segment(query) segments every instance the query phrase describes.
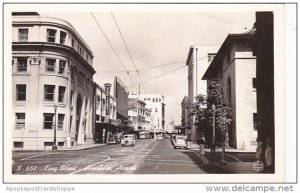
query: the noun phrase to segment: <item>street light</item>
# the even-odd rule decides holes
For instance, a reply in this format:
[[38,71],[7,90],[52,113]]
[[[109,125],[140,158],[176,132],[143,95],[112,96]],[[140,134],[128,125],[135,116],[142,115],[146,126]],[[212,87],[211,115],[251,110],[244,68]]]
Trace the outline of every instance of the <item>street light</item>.
[[56,139],[56,117],[57,107],[58,107],[56,103],[54,106],[54,113],[55,111],[54,116],[54,122],[53,126],[54,132],[54,136],[52,148],[52,151],[56,151],[57,150]]

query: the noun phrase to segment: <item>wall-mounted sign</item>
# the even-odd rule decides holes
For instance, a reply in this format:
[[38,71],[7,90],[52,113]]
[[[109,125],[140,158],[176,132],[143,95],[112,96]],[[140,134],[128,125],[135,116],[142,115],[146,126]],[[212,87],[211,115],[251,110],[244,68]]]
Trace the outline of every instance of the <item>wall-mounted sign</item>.
[[110,90],[112,85],[110,83],[106,83],[105,85],[104,83],[105,91],[105,97],[106,95],[105,100],[105,105],[106,103],[105,108],[106,112],[105,110],[106,118],[107,116],[109,120],[109,114],[110,114],[109,110],[110,98]]

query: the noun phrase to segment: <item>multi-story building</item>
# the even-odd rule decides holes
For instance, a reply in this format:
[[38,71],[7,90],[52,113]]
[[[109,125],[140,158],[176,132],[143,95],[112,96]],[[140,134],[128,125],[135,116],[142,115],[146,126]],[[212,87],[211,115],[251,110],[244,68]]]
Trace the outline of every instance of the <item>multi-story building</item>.
[[114,97],[116,98],[117,102],[117,113],[116,111],[117,119],[119,119],[121,121],[122,125],[127,125],[128,123],[128,97],[129,93],[126,87],[123,83],[119,77],[115,77],[114,82]]
[[107,139],[110,134],[118,132],[117,131],[117,125],[119,124],[117,120],[117,100],[109,93],[107,98],[107,92],[106,94],[105,89],[96,83],[94,83],[94,110],[95,116],[94,114],[95,119],[94,126],[94,139],[96,143],[106,143]]
[[47,149],[55,146],[54,141],[54,136],[56,136],[56,144],[58,148],[75,146],[75,145],[93,143],[92,125],[93,83],[93,74],[96,72],[92,66],[93,58],[93,54],[91,50],[71,24],[66,21],[54,18],[41,17],[38,13],[19,13],[12,13],[12,80],[13,112],[15,116],[13,123],[13,149],[40,150]]
[[[219,46],[197,45],[192,45],[189,50],[189,51],[187,59],[186,64],[188,67],[188,99],[185,101],[191,104],[195,102],[196,101],[195,97],[200,94],[206,95],[206,81],[201,80],[201,78],[204,74],[215,55],[215,54],[219,48]],[[195,120],[195,116],[187,116],[188,120],[186,120],[191,128],[190,136],[189,134],[187,138],[193,141],[197,141],[198,135],[197,129],[198,131],[198,129],[196,125],[194,125]]]
[[138,98],[129,98],[128,107],[128,114],[131,125],[134,129],[136,131],[138,131],[145,130],[147,125],[146,124],[146,114],[150,114],[145,112],[148,112],[149,110],[145,108],[146,104],[146,103]]
[[151,114],[153,115],[153,119],[154,123],[151,125],[154,125],[154,128],[152,128],[156,131],[164,130],[165,128],[165,105],[164,101],[165,99],[163,95],[155,94],[141,94],[140,97],[146,104],[146,108],[150,109]]
[[253,32],[242,34],[229,34],[223,43],[204,75],[202,79],[208,81],[214,78],[220,79],[220,93],[224,99],[225,103],[232,109],[232,120],[231,127],[228,128],[229,142],[230,147],[251,151],[255,151],[256,146],[257,128],[256,92],[255,80],[256,78],[256,59],[253,55],[252,43],[253,37]]

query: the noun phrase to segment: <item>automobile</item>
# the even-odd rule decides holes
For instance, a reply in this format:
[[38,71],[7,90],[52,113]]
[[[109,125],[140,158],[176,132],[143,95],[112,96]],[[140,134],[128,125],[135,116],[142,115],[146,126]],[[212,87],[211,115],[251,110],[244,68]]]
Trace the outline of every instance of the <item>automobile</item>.
[[157,135],[157,140],[163,140],[165,138],[161,135]]
[[186,140],[187,139],[183,136],[176,136],[173,142],[174,149],[178,148],[182,148],[186,149],[188,148]]
[[106,142],[108,145],[113,144],[117,144],[117,136],[114,134],[110,135],[109,134],[108,140]]
[[124,134],[121,140],[121,146],[133,146],[131,147],[135,146],[135,135],[133,134],[126,134],[125,136]]

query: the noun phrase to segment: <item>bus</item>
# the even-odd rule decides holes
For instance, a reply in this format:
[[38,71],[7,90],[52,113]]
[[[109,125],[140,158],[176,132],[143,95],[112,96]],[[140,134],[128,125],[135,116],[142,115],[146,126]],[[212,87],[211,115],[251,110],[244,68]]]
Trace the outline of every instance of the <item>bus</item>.
[[142,139],[150,139],[150,132],[144,131],[143,132],[139,132],[139,138]]

